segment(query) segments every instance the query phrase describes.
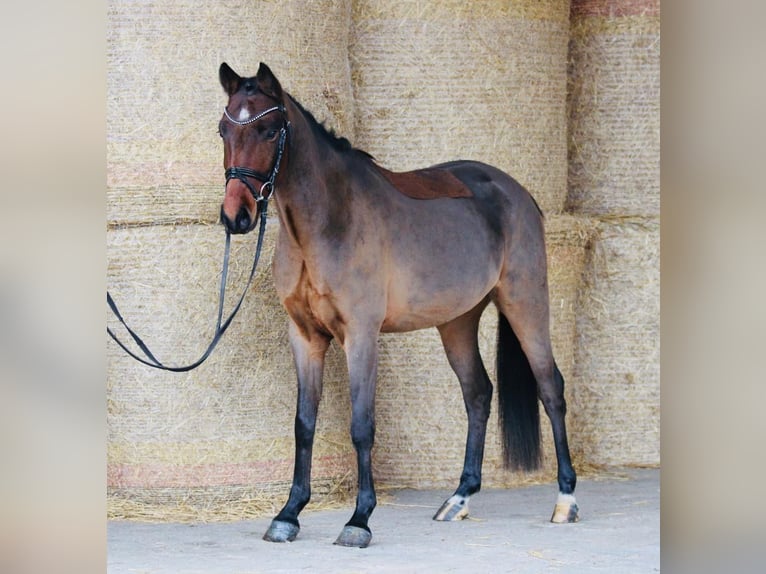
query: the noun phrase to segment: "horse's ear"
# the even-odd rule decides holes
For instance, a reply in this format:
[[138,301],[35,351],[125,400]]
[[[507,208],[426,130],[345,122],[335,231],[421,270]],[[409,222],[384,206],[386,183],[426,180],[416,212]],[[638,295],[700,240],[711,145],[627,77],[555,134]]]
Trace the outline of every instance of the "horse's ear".
[[225,62],[221,64],[219,71],[219,80],[227,95],[231,96],[236,92],[241,82],[241,77]]
[[261,62],[256,77],[258,87],[263,93],[275,99],[279,102],[283,102],[283,95],[281,85],[268,66]]

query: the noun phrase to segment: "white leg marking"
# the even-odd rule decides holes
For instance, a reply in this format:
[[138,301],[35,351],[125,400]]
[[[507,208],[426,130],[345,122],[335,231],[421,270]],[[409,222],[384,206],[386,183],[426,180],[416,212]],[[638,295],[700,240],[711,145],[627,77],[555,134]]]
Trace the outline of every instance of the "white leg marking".
[[569,505],[576,504],[576,500],[574,494],[566,494],[559,492],[556,504]]
[[553,515],[551,518],[551,522],[561,524],[575,522],[579,521],[578,513],[579,511],[575,498],[573,494],[564,494],[559,492],[556,505],[554,509]]
[[451,505],[465,505],[469,502],[469,497],[465,497],[458,495],[455,494],[449,498],[447,502]]
[[444,503],[434,516],[434,520],[443,521],[452,521],[461,520],[468,516],[468,503],[469,497],[465,497],[458,495],[453,495]]

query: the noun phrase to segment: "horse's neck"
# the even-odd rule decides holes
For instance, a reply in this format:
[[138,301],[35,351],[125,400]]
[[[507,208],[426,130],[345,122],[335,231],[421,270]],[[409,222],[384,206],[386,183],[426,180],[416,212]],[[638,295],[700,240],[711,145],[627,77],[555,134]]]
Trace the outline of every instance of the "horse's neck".
[[336,181],[342,162],[336,151],[329,149],[327,145],[317,140],[307,120],[301,116],[294,120],[288,150],[286,172],[283,186],[278,185],[275,195],[280,219],[290,236],[300,244],[301,238],[314,237],[330,224],[338,207],[332,182]]

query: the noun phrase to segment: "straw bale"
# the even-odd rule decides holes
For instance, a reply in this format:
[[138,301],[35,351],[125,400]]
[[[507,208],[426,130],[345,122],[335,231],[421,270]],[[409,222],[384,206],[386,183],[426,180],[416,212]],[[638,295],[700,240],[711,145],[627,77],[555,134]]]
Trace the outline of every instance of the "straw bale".
[[510,173],[531,190],[546,213],[561,213],[566,198],[567,172],[566,62],[569,31],[569,1],[473,2],[454,0],[406,1],[359,0],[354,2],[350,55],[356,114],[356,144],[374,155],[383,164],[394,170],[406,170],[455,159],[477,159],[494,165]]
[[596,216],[628,215],[650,217],[658,217],[660,206],[660,25],[658,0],[638,0],[622,3],[606,0],[586,2],[575,0],[573,4],[570,49],[568,111],[570,119],[569,142],[569,191],[567,206],[569,210]]
[[[379,385],[376,398],[376,446],[373,453],[376,482],[383,487],[455,488],[462,470],[467,426],[466,414],[458,381],[448,364],[437,331],[433,329],[404,334],[380,335]],[[550,217],[546,223],[551,309],[551,328],[555,357],[565,378],[571,381],[574,355],[575,303],[587,245],[594,230],[589,221],[570,216]],[[486,442],[483,485],[496,487],[517,485],[534,480],[553,480],[556,470],[552,439],[547,419],[541,409],[545,458],[543,469],[536,474],[509,473],[503,469],[496,410],[493,406]],[[497,315],[493,307],[485,312],[480,325],[480,351],[489,373],[493,372],[496,350]],[[571,385],[566,395],[571,398]]]
[[240,0],[224,3],[201,3],[194,0],[147,0],[119,2],[111,0],[107,7],[107,219],[113,223],[216,222],[223,188],[222,151],[216,127],[226,100],[218,80],[218,66],[225,60],[242,74],[255,74],[260,61],[266,62],[293,95],[314,112],[316,118],[349,137],[353,137],[353,102],[347,53],[352,0],[289,0],[252,2]]
[[[178,374],[161,372],[136,363],[109,340],[107,351],[108,480],[110,515],[140,517],[152,514],[172,518],[251,515],[259,510],[270,511],[285,500],[293,472],[293,420],[296,397],[294,366],[287,339],[287,319],[275,294],[270,267],[279,222],[270,221],[259,270],[241,310],[210,359],[193,372]],[[211,339],[216,310],[224,236],[221,226],[185,225],[115,228],[107,233],[109,256],[107,283],[124,316],[161,361],[192,362]],[[349,416],[347,379],[343,354],[334,346],[328,355],[324,395],[318,422],[313,480],[316,501],[325,501],[345,497],[355,477],[353,448],[348,437]],[[227,309],[231,308],[245,284],[252,261],[256,234],[233,240]]]
[[[188,374],[168,374],[140,366],[110,342],[107,349],[108,449],[109,516],[147,520],[222,520],[272,514],[286,498],[291,478],[293,449],[292,428],[295,399],[295,375],[286,335],[286,316],[277,299],[269,270],[278,222],[269,225],[261,266],[241,312],[208,362]],[[208,341],[215,311],[223,235],[219,226],[185,225],[111,229],[106,237],[110,253],[107,283],[124,314],[161,360],[189,361],[197,357]],[[377,400],[378,433],[373,457],[378,486],[449,487],[457,483],[462,463],[466,424],[459,385],[447,362],[435,329],[402,335],[382,335]],[[313,504],[336,504],[354,493],[355,459],[348,432],[350,422],[346,362],[342,352],[335,343],[328,354],[312,472]],[[571,373],[575,294],[590,229],[587,221],[562,215],[547,220],[552,329],[557,360],[566,378]],[[529,481],[530,477],[501,471],[501,456],[494,414],[487,443],[486,484],[501,486]],[[256,237],[235,238],[230,274],[228,308],[247,277]],[[488,311],[481,322],[481,349],[490,370],[495,358],[496,314]],[[555,470],[549,455],[542,478],[551,479]],[[550,437],[545,437],[547,453],[553,453]]]
[[655,465],[660,463],[660,267],[659,221],[652,218],[615,218],[599,222],[599,230],[586,262],[585,276],[579,298],[573,407],[570,411],[576,438],[572,447],[594,464],[609,465]]
[[660,16],[660,0],[572,0],[571,11],[572,18],[585,17],[597,17],[614,18],[626,16]]

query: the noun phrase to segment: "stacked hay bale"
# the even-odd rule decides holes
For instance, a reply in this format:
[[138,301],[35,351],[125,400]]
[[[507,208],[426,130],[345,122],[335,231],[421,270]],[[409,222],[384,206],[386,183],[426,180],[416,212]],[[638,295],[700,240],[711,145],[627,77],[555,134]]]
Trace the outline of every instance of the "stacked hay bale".
[[[238,2],[206,9],[193,1],[108,3],[108,286],[124,313],[162,360],[193,361],[212,335],[224,234],[216,224],[223,189],[220,144],[215,128],[225,99],[217,80],[218,65],[225,60],[242,74],[254,73],[260,60],[269,64],[288,90],[319,118],[393,170],[406,170],[457,158],[482,160],[511,173],[534,194],[546,214],[554,353],[568,384],[570,442],[576,465],[626,463],[653,464],[659,462],[658,289],[659,10],[657,1],[573,0],[569,0],[497,2],[343,0]],[[270,225],[260,269],[243,308],[211,360],[189,374],[169,374],[142,367],[108,343],[108,487],[110,515],[146,519],[221,519],[273,513],[286,498],[292,470],[295,376],[287,340],[285,315],[278,303],[269,268],[277,227],[276,219]],[[374,472],[379,486],[454,487],[462,470],[466,419],[459,385],[447,362],[436,330],[381,337]],[[328,356],[311,480],[316,501],[337,499],[354,485],[355,459],[348,435],[349,413],[345,357],[334,343]],[[503,472],[494,411],[487,438],[484,485],[511,486],[531,477]],[[235,241],[229,285],[231,294],[246,282],[255,235]],[[495,358],[496,317],[489,309],[480,326],[480,348],[491,375]],[[543,418],[545,468],[531,479],[554,479],[555,460],[549,426]]]
[[[383,486],[421,488],[455,488],[462,470],[467,424],[465,409],[458,381],[448,364],[437,331],[433,329],[411,333],[382,336],[376,409],[377,429],[374,459],[376,481]],[[594,231],[592,224],[586,219],[563,215],[549,218],[546,223],[546,237],[549,267],[552,341],[557,362],[566,379],[571,380],[574,365],[575,305],[588,243]],[[555,453],[548,419],[541,408],[544,459],[542,469],[535,474],[511,473],[503,468],[496,407],[493,406],[488,427],[484,461],[483,484],[489,487],[513,486],[529,481],[554,480],[556,474]],[[480,351],[491,378],[496,357],[497,314],[491,306],[482,317],[479,334]],[[572,388],[567,386],[567,400],[572,401]]]
[[652,218],[658,216],[660,204],[659,183],[659,100],[660,88],[659,65],[659,0],[634,0],[628,3],[609,0],[573,0],[572,7],[569,83],[570,152],[568,210],[594,216],[626,215]]
[[617,2],[610,0],[573,0],[569,79],[570,153],[568,208],[575,213],[591,216],[598,225],[598,234],[586,264],[586,276],[581,290],[577,326],[576,369],[572,415],[577,434],[572,446],[594,464],[659,464],[659,165],[659,93],[660,37],[659,0],[640,0]]
[[[342,133],[353,136],[353,107],[347,51],[351,4],[333,0],[229,3],[209,8],[196,2],[160,0],[152,2],[108,3],[108,183],[108,286],[125,316],[161,360],[187,362],[196,359],[212,336],[223,249],[223,232],[217,222],[223,188],[222,149],[215,129],[226,99],[216,77],[223,60],[242,74],[254,74],[260,61],[266,61],[293,94],[323,120]],[[241,311],[209,362],[187,374],[170,374],[142,367],[109,341],[107,355],[109,513],[114,517],[214,519],[272,513],[286,497],[292,473],[295,378],[286,332],[286,318],[274,291],[269,268],[278,221],[271,222],[258,275]],[[334,348],[328,357],[325,391],[318,426],[314,473],[315,500],[338,498],[353,482],[354,455],[348,434],[348,395],[343,355]],[[229,291],[232,295],[245,285],[255,243],[254,234],[234,243]]]
[[621,221],[608,220],[600,221],[597,237],[588,255],[585,278],[581,291],[577,321],[576,365],[571,414],[577,433],[573,448],[593,465],[657,465],[660,461],[660,325],[659,222],[657,218],[627,218]]
[[[356,144],[373,154],[385,167],[403,171],[454,159],[475,159],[496,165],[513,175],[532,192],[547,215],[546,229],[551,275],[552,328],[556,357],[566,378],[572,373],[576,294],[591,226],[579,218],[562,215],[566,198],[566,69],[570,7],[568,1],[534,2],[387,1],[355,0],[350,54],[356,113]],[[455,487],[462,469],[467,422],[459,385],[446,360],[437,331],[428,331],[382,337],[377,402],[377,437],[374,455],[376,478],[383,485],[418,487]],[[496,417],[493,412],[487,442],[484,485],[514,485],[528,477],[503,472]],[[491,374],[495,360],[496,316],[491,308],[483,318],[480,335],[482,356]],[[556,476],[550,427],[543,423],[546,460],[539,478]]]
[[353,29],[350,50],[356,113],[356,143],[392,170],[405,170],[454,159],[474,159],[486,161],[512,174],[533,192],[545,213],[561,213],[566,195],[566,64],[569,27],[569,0],[504,2],[489,0],[468,3],[457,0],[432,0],[417,2],[405,0],[355,0],[353,8]]
[[107,111],[108,221],[116,223],[175,223],[193,220],[216,221],[222,186],[221,146],[215,129],[225,101],[218,80],[218,66],[225,60],[241,75],[255,74],[260,61],[265,61],[301,102],[342,134],[353,135],[353,105],[347,54],[351,1],[318,0],[310,3],[295,1],[229,2],[224,6],[202,6],[192,0],[151,2],[110,2],[108,7],[107,80]]

